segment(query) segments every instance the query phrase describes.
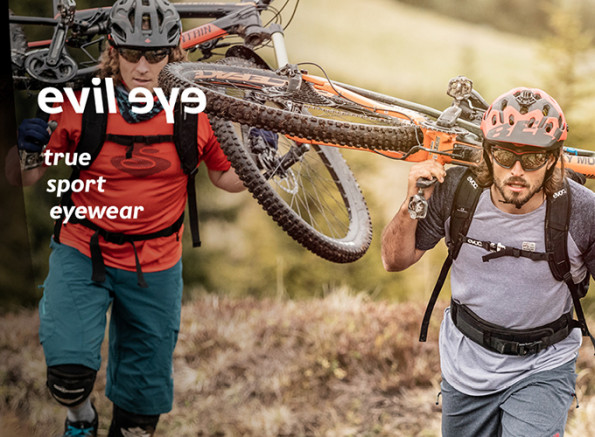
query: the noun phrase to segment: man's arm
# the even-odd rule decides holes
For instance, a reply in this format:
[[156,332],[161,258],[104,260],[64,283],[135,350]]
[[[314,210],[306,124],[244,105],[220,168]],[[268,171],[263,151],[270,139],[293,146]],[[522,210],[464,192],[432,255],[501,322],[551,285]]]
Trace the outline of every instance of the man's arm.
[[40,179],[41,179],[47,169],[45,166],[41,166],[27,170],[21,170],[19,156],[17,146],[13,146],[8,152],[5,161],[5,175],[10,185],[17,186],[29,186],[35,184]]
[[[418,189],[416,185],[418,178],[425,178],[430,179],[435,176],[440,184],[443,182],[446,174],[444,167],[440,164],[433,160],[418,163],[412,166],[408,178],[408,185],[407,196],[405,200],[394,217],[384,230],[382,236],[381,256],[384,268],[390,272],[403,270],[414,264],[421,258],[425,251],[416,248],[416,242],[415,237],[418,221],[410,217],[408,210],[408,205],[409,199],[417,193]],[[427,200],[434,190],[434,185],[424,190],[424,194]]]
[[233,168],[230,167],[230,169],[226,171],[211,170],[211,169],[208,170],[208,174],[211,181],[215,186],[226,191],[230,192],[235,193],[243,191],[245,187],[235,172]]

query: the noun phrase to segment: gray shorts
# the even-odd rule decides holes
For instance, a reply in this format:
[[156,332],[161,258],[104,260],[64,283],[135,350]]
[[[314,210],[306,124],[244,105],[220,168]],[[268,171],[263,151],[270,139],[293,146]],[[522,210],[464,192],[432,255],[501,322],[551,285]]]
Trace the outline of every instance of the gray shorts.
[[441,384],[442,396],[442,436],[447,437],[482,437],[486,436],[503,437],[559,437],[563,436],[569,409],[572,403],[575,390],[576,375],[575,370],[575,359],[555,369],[536,373],[522,380],[505,390],[497,393],[485,396],[470,396],[457,391],[444,379]]

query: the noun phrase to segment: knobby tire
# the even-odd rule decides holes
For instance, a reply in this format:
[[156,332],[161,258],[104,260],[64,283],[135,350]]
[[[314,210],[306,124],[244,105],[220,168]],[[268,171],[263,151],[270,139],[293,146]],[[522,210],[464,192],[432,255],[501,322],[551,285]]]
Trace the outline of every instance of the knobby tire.
[[[276,139],[272,147],[259,136],[259,130],[211,115],[211,124],[224,152],[238,175],[253,196],[277,224],[291,237],[310,251],[329,261],[343,263],[355,261],[365,254],[371,242],[372,232],[370,216],[362,193],[351,171],[338,149],[319,145],[304,145],[270,131],[261,136],[275,135]],[[249,61],[237,58],[227,58],[222,61],[227,65],[251,66]],[[284,159],[291,156],[298,150],[300,155],[291,166],[281,168]]]
[[423,137],[419,127],[412,123],[373,112],[342,97],[318,91],[304,80],[298,90],[291,90],[291,80],[274,72],[244,67],[194,62],[168,64],[160,74],[160,84],[168,93],[173,87],[184,88],[198,87],[205,93],[207,100],[206,112],[210,115],[247,125],[283,133],[308,140],[374,150],[407,152],[421,143]]

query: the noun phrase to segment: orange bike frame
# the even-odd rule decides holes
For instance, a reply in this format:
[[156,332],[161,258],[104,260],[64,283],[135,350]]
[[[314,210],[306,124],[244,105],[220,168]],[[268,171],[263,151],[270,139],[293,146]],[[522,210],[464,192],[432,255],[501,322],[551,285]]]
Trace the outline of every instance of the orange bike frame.
[[[357,93],[343,88],[336,84],[332,84],[326,79],[320,77],[304,74],[301,79],[308,81],[318,90],[335,95],[340,95],[355,103],[359,104],[373,112],[409,121],[419,126],[423,133],[423,145],[419,151],[407,156],[404,152],[390,151],[378,151],[367,149],[363,149],[395,159],[401,159],[411,162],[418,162],[430,159],[434,159],[443,164],[453,164],[469,166],[475,166],[475,162],[456,159],[452,153],[456,144],[472,149],[481,150],[481,145],[462,141],[457,137],[457,133],[434,129],[430,126],[422,123],[429,119],[421,113],[387,104],[365,97]],[[564,148],[565,166],[590,178],[595,179],[595,152],[578,149]],[[338,144],[324,143],[315,142],[324,145],[350,149],[363,150],[361,148]],[[314,141],[292,137],[292,139],[311,144]]]

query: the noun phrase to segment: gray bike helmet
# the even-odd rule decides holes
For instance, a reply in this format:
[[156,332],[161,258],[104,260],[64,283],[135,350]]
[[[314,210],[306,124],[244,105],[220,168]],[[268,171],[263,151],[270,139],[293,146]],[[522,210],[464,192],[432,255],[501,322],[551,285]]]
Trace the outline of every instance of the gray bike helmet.
[[110,10],[110,22],[111,30],[109,38],[111,44],[118,47],[158,48],[175,47],[179,44],[181,29],[180,17],[174,6],[166,0],[117,0]]

